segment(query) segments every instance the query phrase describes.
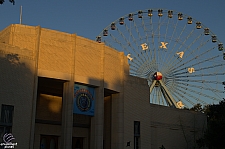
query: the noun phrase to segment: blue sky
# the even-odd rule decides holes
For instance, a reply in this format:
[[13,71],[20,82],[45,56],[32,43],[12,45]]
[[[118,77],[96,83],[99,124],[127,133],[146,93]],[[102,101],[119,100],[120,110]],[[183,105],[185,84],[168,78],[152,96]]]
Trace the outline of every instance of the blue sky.
[[[200,22],[212,32],[216,35],[219,40],[225,44],[225,5],[225,0],[150,0],[80,0],[15,0],[16,2],[14,6],[6,0],[6,2],[2,5],[0,5],[0,31],[11,24],[19,24],[20,20],[20,8],[22,5],[23,11],[22,24],[33,26],[39,25],[44,28],[70,33],[74,33],[81,36],[94,40],[102,31],[105,28],[113,22],[121,17],[126,16],[130,13],[140,10],[155,9],[160,9],[173,10],[187,15]],[[204,59],[208,59],[220,52],[217,50],[210,55]],[[217,89],[222,90],[223,89],[221,83]],[[209,69],[204,73],[208,74],[213,69]],[[218,60],[222,63],[222,53]],[[202,67],[207,67],[208,63],[205,63]],[[212,74],[208,80],[214,79]],[[219,67],[214,71],[224,71],[224,69],[217,70]],[[215,64],[209,62],[211,67]],[[204,93],[208,93],[208,90],[204,90]],[[204,86],[210,88],[208,87],[214,88],[211,86]],[[164,55],[168,57],[167,53]],[[223,75],[221,80],[223,80]]]
[[225,0],[156,0],[89,0],[15,0],[16,2],[14,6],[6,0],[6,2],[0,6],[0,19],[1,17],[0,30],[1,30],[11,24],[19,23],[20,6],[22,5],[23,9],[23,18],[22,23],[26,25],[36,26],[39,25],[42,27],[69,33],[76,33],[77,35],[85,37],[94,40],[97,35],[99,35],[102,30],[112,22],[125,15],[129,13],[134,12],[138,10],[144,10],[152,8],[156,8],[169,9],[180,12],[191,16],[197,20],[201,22],[207,27],[215,34],[216,34],[219,40],[225,43],[225,16],[224,18],[225,10]]

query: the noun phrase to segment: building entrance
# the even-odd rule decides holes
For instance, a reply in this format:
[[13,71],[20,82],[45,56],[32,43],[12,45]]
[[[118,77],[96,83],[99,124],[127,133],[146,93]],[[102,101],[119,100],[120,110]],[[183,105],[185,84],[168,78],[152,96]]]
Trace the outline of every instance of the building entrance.
[[72,149],[83,149],[83,138],[81,137],[73,137],[72,144]]
[[40,149],[58,149],[58,136],[45,135],[41,135],[40,141],[41,139],[40,145]]

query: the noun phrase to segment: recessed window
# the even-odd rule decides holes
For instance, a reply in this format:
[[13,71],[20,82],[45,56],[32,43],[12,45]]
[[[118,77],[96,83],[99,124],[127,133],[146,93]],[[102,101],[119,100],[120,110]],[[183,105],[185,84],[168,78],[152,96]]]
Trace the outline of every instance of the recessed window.
[[14,106],[8,105],[6,105],[2,104],[1,111],[1,123],[9,125],[12,125],[13,121],[13,116]]
[[134,121],[134,149],[140,149],[140,121]]
[[3,136],[7,133],[12,133],[13,117],[14,106],[10,105],[6,105],[2,104],[1,109],[0,125],[0,142],[3,142],[2,137],[3,139]]

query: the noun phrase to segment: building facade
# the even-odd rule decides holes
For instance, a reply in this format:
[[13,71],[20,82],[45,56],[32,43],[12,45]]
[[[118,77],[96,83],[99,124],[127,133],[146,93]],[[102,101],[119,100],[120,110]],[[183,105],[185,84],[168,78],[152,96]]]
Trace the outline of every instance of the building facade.
[[[195,140],[202,136],[206,125],[206,118],[203,114],[190,111],[149,104],[149,88],[147,80],[129,75],[129,66],[127,58],[124,54],[102,44],[79,36],[43,28],[23,25],[14,24],[9,26],[0,32],[0,109],[1,113],[0,132],[2,143],[5,134],[11,133],[14,138],[12,141],[17,143],[15,148],[32,149],[120,149],[128,148],[137,149],[145,149],[150,148],[155,149],[163,146],[167,149],[182,148],[192,148],[197,147]],[[94,94],[88,95],[83,93],[79,93],[77,87],[91,88]],[[93,108],[91,114],[86,114],[88,105]],[[84,114],[76,112],[77,105]]]

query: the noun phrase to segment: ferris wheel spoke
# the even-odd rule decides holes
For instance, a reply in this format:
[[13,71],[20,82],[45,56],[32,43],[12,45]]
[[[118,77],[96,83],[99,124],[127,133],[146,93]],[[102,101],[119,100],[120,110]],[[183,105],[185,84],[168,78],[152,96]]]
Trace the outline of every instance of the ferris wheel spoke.
[[[131,46],[132,45],[130,39],[130,37],[132,37],[132,41],[137,45],[136,40],[133,35],[131,31],[131,27],[129,29],[128,26],[125,24],[124,23],[125,28],[127,31],[129,35],[129,40],[128,45]],[[135,48],[132,47],[133,52],[135,52],[136,54],[136,52]],[[130,27],[131,25],[131,23],[134,21],[131,22],[130,20]]]
[[[118,19],[106,28],[110,33],[103,34],[102,38],[106,45],[123,52],[127,58],[130,75],[146,79],[150,88],[150,103],[154,103],[162,105],[181,108],[184,105],[188,107],[197,103],[201,103],[204,104],[221,101],[224,94],[222,83],[225,72],[225,62],[221,56],[221,51],[224,51],[223,45],[209,29],[194,19],[190,18],[186,15],[180,15],[180,13],[174,12],[168,11],[168,13],[163,12],[161,9],[157,10],[138,11]],[[96,41],[101,42],[101,38],[98,37]],[[188,21],[183,21],[185,17]],[[177,15],[179,17],[173,17]]]
[[167,100],[163,99],[163,95],[161,91],[160,94],[162,99],[161,102],[162,100],[162,105],[166,105],[169,106],[166,101]]
[[[197,48],[198,49],[193,49],[188,55],[183,58],[184,59],[188,59],[186,58],[191,57],[193,58],[188,61],[183,63],[181,63],[178,67],[177,65],[178,63],[173,66],[173,69],[169,70],[172,71],[177,68],[180,68],[181,66],[185,66],[183,65],[190,63],[188,62],[192,62],[192,60],[196,60],[196,59],[201,57],[215,49],[215,47],[212,48],[207,50],[207,51],[204,52],[195,56],[191,56],[195,53],[194,52],[198,51],[202,46],[203,46],[210,41],[208,40],[205,42],[200,44]],[[190,46],[189,44],[188,48]],[[179,61],[182,62],[182,60]]]
[[[199,59],[203,56],[210,51],[212,50],[210,49],[211,50],[207,50],[207,51],[203,53],[198,55],[198,56],[193,57],[193,58],[186,62],[181,64],[182,65],[177,66],[177,68],[169,70],[172,71],[174,73],[178,72],[179,70],[180,72],[180,69],[178,70],[175,69],[179,68],[183,66],[186,66],[186,69],[187,68],[187,64],[197,60],[198,59]],[[198,65],[205,62],[214,60],[215,59],[221,56],[219,55],[215,55],[217,56],[211,57],[202,61],[200,61],[194,64],[188,66],[189,67],[194,67],[192,66]]]
[[[177,89],[177,91],[179,91],[184,94],[185,98],[187,96],[188,97],[194,100],[198,103],[202,103],[204,105],[208,104],[202,100],[201,100],[193,95],[187,92],[188,89],[184,90],[184,88],[180,87],[182,88]],[[186,96],[185,96],[185,95],[186,95]],[[190,99],[189,99],[189,100],[190,100]]]
[[[150,62],[148,63],[147,64],[147,69],[148,67],[151,71],[150,70],[148,74],[147,74],[149,78],[149,75],[155,71],[156,69],[157,71],[157,65],[154,59]],[[150,72],[151,72],[151,73],[150,74]]]
[[132,57],[134,58],[130,61],[129,65],[130,63],[130,67],[134,67],[138,69],[142,66],[142,61],[141,63],[137,57]]
[[[174,53],[173,51],[175,51],[173,50],[177,48],[175,48],[177,44],[178,42],[179,44],[180,39],[186,28],[186,23],[185,25],[182,29],[182,30],[179,35],[180,36],[176,37],[175,41],[176,41],[171,51],[169,52]],[[189,39],[190,36],[191,38],[192,33],[193,35],[194,29],[192,29],[192,30],[186,38],[186,39],[180,44],[184,46],[184,42],[185,43],[187,39]],[[172,62],[169,62],[173,60],[173,59],[171,56],[169,60],[169,56],[166,61],[166,63],[170,64]],[[174,39],[174,37],[170,38],[173,39]],[[176,29],[175,27],[174,30]]]
[[[152,56],[152,51],[148,49],[151,49],[151,47],[149,43],[151,42],[147,39],[151,38],[149,37],[147,28],[143,18],[142,19],[142,24],[141,22],[142,26],[143,30],[144,30],[146,42],[147,48],[145,51],[149,61],[152,59],[153,59]],[[146,51],[148,51],[149,51],[150,56],[149,54],[148,56],[148,52],[147,53]]]
[[146,78],[148,78],[148,74],[151,72],[153,72],[153,70],[151,69],[147,69],[147,73],[143,68],[142,70],[140,69],[136,71],[136,74],[141,77],[144,78],[148,79]]
[[[194,90],[194,88],[202,90],[203,89],[204,91],[208,91],[206,92],[212,94],[216,97],[215,98],[217,97],[218,100],[224,98],[220,95],[223,93],[225,93],[225,91],[220,90],[215,88],[215,86],[210,86],[206,84],[204,84],[204,86],[198,83],[197,85],[195,81],[195,84],[190,84],[190,82],[186,83],[181,83],[180,81],[179,85],[183,86],[186,90],[187,87],[192,87]],[[207,86],[209,87],[206,87]],[[211,92],[208,92],[209,91]]]
[[[192,30],[192,31],[180,45],[179,49],[176,51],[180,51],[181,49],[181,47],[187,47],[181,52],[186,53],[186,51],[190,49],[191,47],[191,45],[192,47],[194,43],[199,40],[199,38],[203,35],[201,34],[198,36],[196,38],[191,44],[187,46],[185,45],[186,41],[190,38],[193,33],[194,30]],[[172,65],[174,65],[174,63],[179,64],[175,62],[177,61],[173,61],[175,60],[171,58],[171,61],[169,63]],[[187,55],[185,58],[180,59],[180,61],[178,62],[180,62],[184,59],[188,57]],[[192,50],[193,53],[195,50]]]
[[[133,20],[133,24],[137,35],[138,35],[138,39],[141,43],[143,39],[144,38],[140,35],[142,34],[139,32],[138,26],[135,20]],[[146,59],[149,59],[145,57],[147,56],[144,54],[142,54],[142,58],[143,57]],[[137,47],[140,47],[142,45],[138,45],[136,41],[135,43]],[[140,26],[142,26],[141,24]]]
[[157,101],[159,97],[158,96],[158,91],[159,93],[158,89],[154,89],[150,95],[151,96],[150,99],[152,103],[157,103]]
[[[158,41],[157,42],[160,43],[160,28],[161,26],[160,26],[161,17],[160,16],[158,21],[158,27],[156,31],[158,33]],[[157,59],[157,62],[159,62],[161,59],[160,59],[160,51],[158,47],[155,48],[156,51],[157,51],[157,58],[156,59]],[[158,69],[159,69],[159,66]],[[157,31],[158,31],[158,32]]]
[[129,35],[129,39],[128,44],[131,44],[130,37],[132,37],[132,40],[135,41],[136,40],[133,35],[131,31],[131,23],[133,22],[130,22],[130,29],[125,22],[125,25],[124,23],[125,28]]
[[[184,94],[182,94],[179,92],[178,91],[174,91],[174,93],[175,93],[183,99],[187,101],[189,103],[194,106],[195,104],[195,103],[191,101],[191,100],[184,96]],[[183,101],[182,99],[181,101]],[[183,93],[183,92],[182,91],[182,93]]]
[[[171,66],[172,64],[174,68],[177,68],[175,67],[183,61],[183,60],[189,58],[187,57],[192,57],[193,54],[195,54],[193,53],[197,51],[209,41],[208,39],[205,43],[201,44],[195,49],[194,49],[191,51],[190,52],[188,55],[181,59],[180,60],[179,62],[174,61],[170,62]],[[191,45],[192,47],[194,43],[200,39],[201,36],[202,38],[202,34],[200,34],[187,48],[183,51],[181,52],[187,53],[185,52],[191,48]]]
[[[206,95],[205,93],[199,92],[198,92],[195,90],[189,89],[191,88],[184,87],[180,85],[179,84],[177,90],[178,90],[182,89],[187,90],[191,92],[199,95],[203,97],[206,97],[212,99],[216,101],[220,101],[222,99],[218,99],[212,96]],[[189,93],[185,92],[187,95],[193,98]],[[201,103],[205,103],[206,104],[203,100]],[[198,99],[199,101],[201,100],[199,99]]]
[[135,72],[140,68],[134,65],[130,65],[130,70],[133,72]]
[[178,84],[182,85],[195,88],[207,90],[212,92],[221,93],[225,93],[225,91],[219,90],[218,89],[205,87],[200,84],[198,84],[202,86],[200,86],[188,83],[180,83]]
[[160,89],[159,87],[158,92],[159,96],[158,103],[160,105],[170,106],[169,105],[166,98],[165,97],[165,96],[161,90]]
[[159,105],[163,103],[161,102],[164,101],[162,92],[159,90],[158,93],[157,105],[158,103]]
[[[178,96],[175,92],[172,93],[173,97],[174,97],[179,101],[181,101],[184,106],[184,107],[188,107],[186,103],[184,103],[188,101],[185,100],[185,101]],[[181,106],[181,108],[182,108],[182,107]]]
[[[218,99],[222,99],[223,98],[223,94],[219,92],[216,91],[217,90],[219,90],[214,86],[213,86],[210,84],[203,84],[206,86],[210,88],[214,88],[212,89],[215,90],[214,92],[211,93],[215,95],[214,96],[218,97]],[[225,91],[222,92],[225,93]]]
[[157,100],[158,104],[162,104],[164,102],[161,103],[162,100],[163,102],[163,97],[162,92],[159,91],[158,94],[158,99]]
[[223,83],[219,81],[215,81],[201,80],[196,80],[184,79],[180,79],[174,78],[176,81],[181,82],[193,82],[197,83],[195,82],[199,83],[203,83],[216,84],[221,84]]
[[164,96],[166,100],[169,104],[171,106],[177,107],[175,99],[173,97],[166,86],[165,85],[161,80],[157,81],[160,83],[161,87],[160,87]]
[[139,66],[140,65],[135,66],[134,64],[133,66],[131,62],[130,65],[131,63],[130,68],[132,68],[132,71],[135,72],[137,76],[140,75],[143,77],[144,75],[145,77],[143,78],[147,78],[149,74],[149,73],[153,73],[156,66],[155,67],[155,63],[154,61],[150,62],[146,61],[143,65]]
[[[158,29],[157,27],[158,35],[158,43],[164,43],[165,45],[165,42],[162,42],[160,38],[161,36],[161,31],[160,33],[161,28],[161,24],[162,26],[164,21],[162,21],[162,17],[159,17],[158,24]],[[157,52],[157,57],[158,55],[157,60],[158,62],[162,62],[163,61],[161,52],[162,52],[159,46],[156,48]],[[159,68],[161,65],[157,68],[160,69],[162,68]]]
[[[206,70],[211,71],[208,69],[214,69],[218,67],[223,68],[220,66],[225,66],[225,64],[216,64],[218,65],[214,65],[206,67],[202,67],[198,69],[195,69],[195,72]],[[182,72],[173,74],[174,76],[183,74],[187,74],[189,72],[186,71]],[[186,70],[188,70],[186,69],[194,66],[192,65],[193,66],[186,67],[179,70],[179,71]],[[177,70],[176,72],[178,72]]]
[[127,52],[129,52],[129,50],[120,42],[122,41],[120,41],[115,37],[111,34],[109,36],[111,37],[113,41],[121,47]]
[[[193,59],[195,61],[199,59],[201,59],[202,56],[205,56],[203,55],[209,52],[210,52],[211,49],[203,53],[196,56],[193,56],[193,58],[186,62],[181,64],[181,65],[178,66],[178,68],[184,66],[186,66],[184,65],[192,62],[193,62]],[[207,61],[202,61],[200,62],[199,62],[195,64],[190,65],[189,67],[197,65],[201,63],[206,62]],[[219,55],[208,59],[206,60],[212,60],[219,57],[221,55]],[[173,72],[179,72],[177,71],[182,70],[180,69]],[[173,71],[172,69],[171,71]]]
[[172,93],[175,98],[179,101],[181,101],[184,106],[184,107],[188,107],[188,103],[189,104],[193,105],[195,103],[191,102],[187,97],[187,99],[183,98],[180,98],[182,97],[178,95],[176,91],[175,91]]
[[[130,44],[128,44],[129,48],[130,46],[131,48],[136,55],[138,58],[139,56],[139,58],[142,62],[143,63],[146,59],[144,54],[143,56],[143,53],[138,51],[140,51],[140,49],[137,43],[136,42],[135,40],[134,43],[136,43],[137,50]],[[117,28],[117,30],[119,34],[120,36],[121,34],[121,36],[126,43],[129,43],[128,39],[127,39],[121,31]],[[127,49],[126,47],[126,51],[129,51]],[[124,44],[123,47],[124,48],[125,48]],[[141,57],[140,54],[140,53],[141,53]],[[143,59],[144,57],[144,61]]]
[[221,75],[221,76],[225,75],[225,72],[220,72],[222,73],[215,73],[201,74],[192,75],[186,76],[188,75],[183,76],[185,75],[181,76],[175,76],[178,78],[182,78],[193,77],[197,77],[210,76],[217,76]]
[[162,88],[160,88],[163,96],[167,104],[167,105],[172,106],[173,106],[173,104],[170,100],[170,99],[166,93],[166,91]]
[[[168,31],[171,23],[170,23],[172,19],[168,19],[168,21],[167,20],[166,31],[164,36],[164,42],[166,42],[166,39],[170,39],[170,41],[168,42],[168,45],[170,45],[171,42],[171,39],[173,38],[173,35],[174,35],[174,30],[172,35],[172,38],[167,38]],[[163,58],[163,63],[166,63],[164,62],[166,60],[166,54],[164,55],[164,58]],[[163,66],[161,70],[163,70]],[[177,20],[177,23],[178,23],[178,20]],[[172,24],[172,27],[174,24]],[[177,25],[177,24],[176,25]],[[176,26],[175,26],[176,27]],[[168,46],[169,47],[169,46]]]
[[[139,54],[137,51],[136,51],[134,47],[132,47],[131,43],[130,45],[128,39],[124,36],[122,32],[117,28],[116,31],[118,31],[118,33],[123,39],[127,44],[128,42],[127,46],[124,45],[126,44],[122,44],[121,41],[120,41],[115,37],[111,34],[110,35],[110,36],[113,40],[114,41],[128,53],[130,53],[130,51],[127,47],[128,46],[133,50],[133,54],[134,52],[137,58],[138,57],[140,58],[138,59],[134,59],[136,60],[140,63],[139,59],[142,61],[143,64],[142,56],[141,58]],[[135,39],[134,42],[136,42]]]
[[[175,26],[173,23],[172,26],[173,29],[172,34],[170,38],[166,37],[169,39],[169,47],[170,45],[170,44],[175,37],[174,38],[178,24],[178,20],[177,20]],[[173,46],[172,51],[174,50],[175,46],[174,44],[174,48]],[[167,62],[167,60],[169,57],[164,61]],[[175,44],[176,44],[176,43],[175,42]]]
[[[156,61],[156,50],[154,36],[155,36],[154,32],[154,28],[153,24],[152,20],[153,22],[152,17],[148,17],[150,18],[150,27],[151,35],[150,36],[152,40],[151,42],[152,44],[151,48],[152,47],[151,51],[154,51],[150,53],[152,53],[152,55],[151,55],[154,60]],[[158,69],[158,66],[157,67]]]
[[[127,53],[131,52],[118,40],[117,40],[116,36],[115,38],[111,33],[110,36],[119,46],[120,44],[120,48],[121,46]],[[140,60],[134,57],[134,59],[140,63],[143,63],[143,60],[142,62],[138,61]],[[140,54],[136,53],[138,57],[140,56],[138,55]]]
[[133,62],[133,59],[130,63],[130,67],[134,67],[138,69],[142,66],[138,63],[138,59],[136,62],[135,57]]
[[154,103],[158,104],[158,102],[157,102],[159,97],[159,95],[158,97],[159,91],[157,90],[155,90],[155,94]]

